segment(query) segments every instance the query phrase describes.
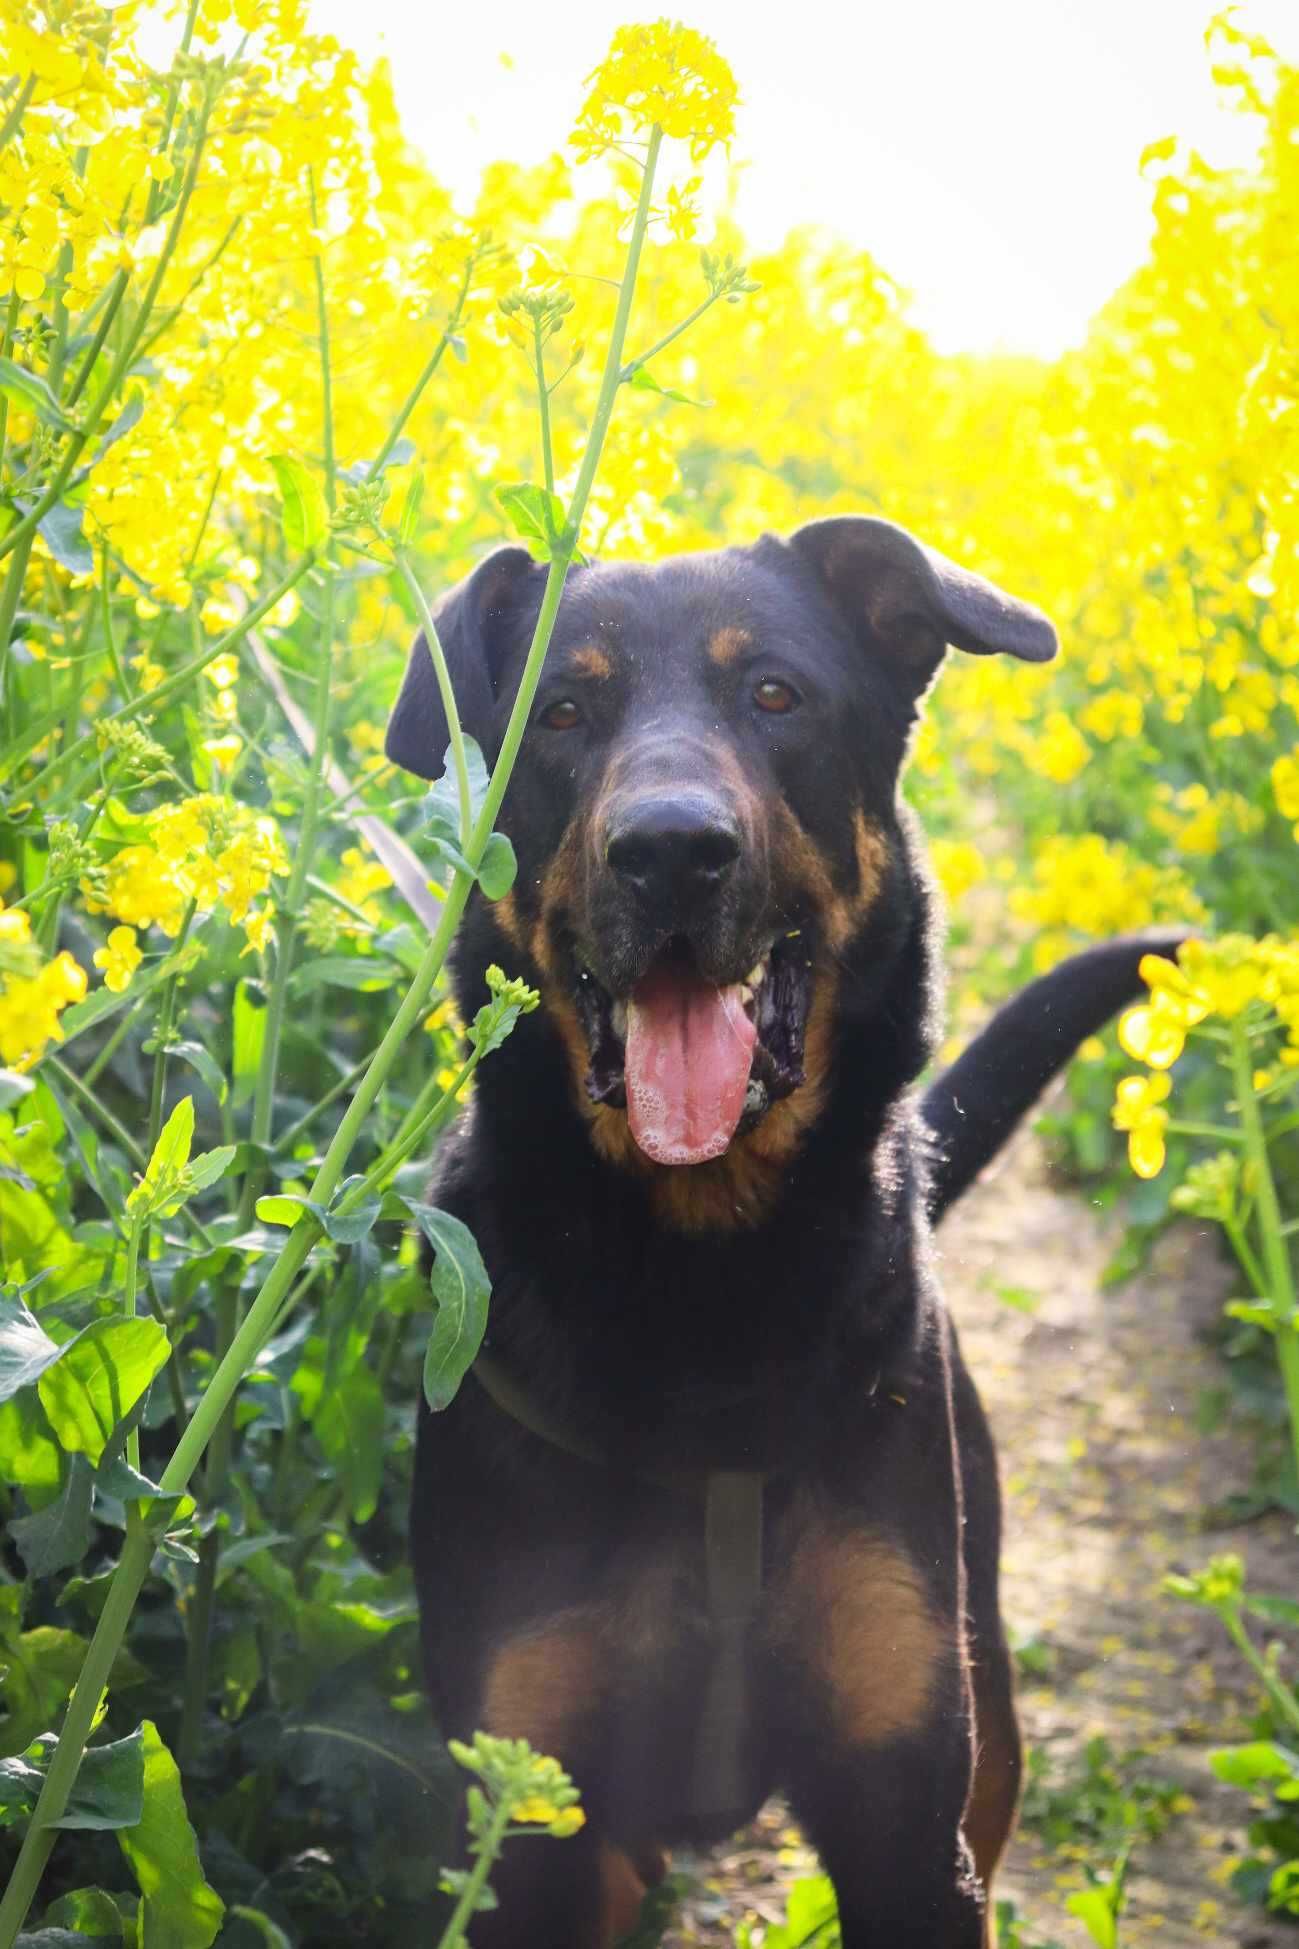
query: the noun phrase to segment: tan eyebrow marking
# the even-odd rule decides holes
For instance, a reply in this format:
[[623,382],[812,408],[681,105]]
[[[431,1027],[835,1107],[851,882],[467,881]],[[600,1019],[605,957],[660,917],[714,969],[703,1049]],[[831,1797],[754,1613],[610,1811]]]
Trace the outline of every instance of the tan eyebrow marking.
[[749,631],[739,626],[723,626],[712,634],[708,644],[708,656],[715,664],[724,667],[735,661],[752,643],[752,637]]
[[591,644],[579,647],[571,653],[570,661],[581,674],[605,681],[612,675],[612,663],[607,653],[597,645]]

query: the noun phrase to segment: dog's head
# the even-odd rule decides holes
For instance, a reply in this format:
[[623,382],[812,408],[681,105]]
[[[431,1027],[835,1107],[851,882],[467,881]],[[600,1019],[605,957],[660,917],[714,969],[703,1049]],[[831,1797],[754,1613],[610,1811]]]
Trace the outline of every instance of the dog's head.
[[[896,790],[918,704],[949,646],[1043,662],[1057,647],[1048,619],[879,519],[848,517],[813,522],[790,537],[649,565],[595,564],[571,572],[503,817],[520,861],[515,891],[493,911],[514,950],[528,959],[569,1057],[575,1090],[601,1152],[621,1162],[702,1168],[726,1154],[774,1155],[792,1145],[817,1111],[846,970],[873,989],[899,948],[913,896]],[[466,727],[495,758],[537,618],[546,574],[521,548],[503,547],[443,601],[436,619]],[[424,778],[440,775],[448,733],[428,650],[417,640],[388,732],[388,756]]]

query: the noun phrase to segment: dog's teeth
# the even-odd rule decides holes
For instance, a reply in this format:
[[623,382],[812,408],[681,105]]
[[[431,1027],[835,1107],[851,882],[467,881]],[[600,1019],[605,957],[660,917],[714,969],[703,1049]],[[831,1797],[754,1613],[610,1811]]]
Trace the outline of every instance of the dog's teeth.
[[755,990],[762,984],[767,972],[767,958],[765,957],[753,967],[744,979],[744,985],[751,990]]
[[742,1003],[747,1006],[753,1002],[755,997],[755,989],[751,981],[747,980],[739,985],[739,992]]
[[611,1019],[614,1030],[619,1039],[625,1042],[627,1034],[628,1012],[625,1001],[615,1000],[612,1005],[611,1012]]

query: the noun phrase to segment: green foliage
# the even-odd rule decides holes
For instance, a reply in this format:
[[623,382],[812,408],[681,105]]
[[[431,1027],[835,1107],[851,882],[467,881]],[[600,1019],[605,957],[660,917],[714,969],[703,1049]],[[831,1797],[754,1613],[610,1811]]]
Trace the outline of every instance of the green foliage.
[[1135,1841],[1158,1839],[1176,1816],[1181,1793],[1172,1783],[1147,1770],[1147,1756],[1138,1749],[1120,1756],[1104,1737],[1094,1737],[1070,1760],[1058,1760],[1041,1746],[1029,1750],[1020,1822],[1049,1846],[1085,1847],[1094,1863],[1109,1863]]

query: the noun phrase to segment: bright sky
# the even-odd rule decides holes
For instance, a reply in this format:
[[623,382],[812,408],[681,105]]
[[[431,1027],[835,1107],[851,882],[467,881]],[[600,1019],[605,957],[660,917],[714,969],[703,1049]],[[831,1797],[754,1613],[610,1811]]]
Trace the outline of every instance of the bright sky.
[[[943,350],[1007,348],[1050,355],[1080,338],[1090,315],[1141,259],[1149,229],[1149,189],[1136,170],[1145,143],[1176,132],[1215,162],[1244,161],[1251,152],[1249,124],[1218,105],[1202,37],[1214,0],[857,0],[790,0],[755,7],[750,0],[679,0],[680,15],[714,38],[736,73],[743,96],[733,157],[740,163],[738,217],[754,246],[773,244],[794,225],[816,221],[867,249],[913,296],[912,314]],[[388,54],[406,127],[441,180],[466,197],[486,160],[538,161],[565,140],[580,98],[580,80],[598,61],[616,24],[642,16],[634,0],[499,0],[450,6],[407,0],[315,0],[315,21],[365,55]],[[1299,61],[1299,7],[1294,0],[1246,0],[1237,19]]]

